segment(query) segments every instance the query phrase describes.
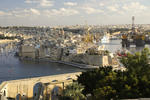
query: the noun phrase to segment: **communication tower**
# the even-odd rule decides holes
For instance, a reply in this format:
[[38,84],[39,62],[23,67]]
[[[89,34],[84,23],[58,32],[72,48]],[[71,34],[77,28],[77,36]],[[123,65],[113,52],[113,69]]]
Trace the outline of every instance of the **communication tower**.
[[135,33],[135,23],[134,25],[135,18],[136,17],[132,16],[132,32]]

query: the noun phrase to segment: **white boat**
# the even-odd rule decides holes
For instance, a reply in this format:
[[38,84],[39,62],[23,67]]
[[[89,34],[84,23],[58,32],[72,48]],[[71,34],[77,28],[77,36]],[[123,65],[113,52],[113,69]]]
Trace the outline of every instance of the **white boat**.
[[101,40],[101,43],[109,43],[109,36],[106,35],[105,34]]

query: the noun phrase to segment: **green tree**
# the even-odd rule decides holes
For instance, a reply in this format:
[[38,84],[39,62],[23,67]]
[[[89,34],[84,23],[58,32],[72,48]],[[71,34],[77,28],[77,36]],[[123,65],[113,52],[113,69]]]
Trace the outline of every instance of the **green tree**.
[[112,98],[116,93],[116,90],[114,89],[110,86],[105,86],[94,90],[94,94],[95,100],[108,100]]
[[[150,59],[149,60],[150,54],[150,52],[148,48],[144,48],[141,52],[138,52],[134,54],[128,54],[128,56],[126,57],[121,58],[121,62],[124,64],[128,71],[127,73],[129,74],[125,76],[128,76],[128,78],[127,82],[134,82],[135,80],[135,83],[131,83],[135,85],[131,85],[130,83],[130,86],[132,86],[132,90],[136,90],[136,97],[150,97],[150,75],[149,77],[150,71],[150,67],[149,63]],[[135,97],[135,94],[134,95]]]
[[66,86],[65,90],[64,90],[62,99],[65,100],[85,100],[86,96],[85,98],[84,94],[82,94],[82,91],[84,88],[82,85],[77,83],[78,82],[74,82],[71,84]]
[[150,68],[149,61],[150,53],[148,48],[144,48],[141,52],[138,52],[134,54],[128,54],[127,57],[122,57],[120,60],[126,68],[128,70],[124,71],[119,71],[121,70],[114,71],[113,72],[112,67],[108,66],[109,67],[101,67],[98,69],[96,69],[84,72],[79,76],[78,77],[77,81],[83,85],[85,87],[83,91],[84,94],[91,94],[94,98],[94,100],[101,100],[101,99],[105,100],[109,100],[112,98],[116,100],[119,99],[125,99],[144,98],[142,97],[146,98],[150,97]]
[[149,69],[149,62],[150,58],[149,60],[150,54],[150,52],[148,48],[144,48],[141,52],[138,52],[134,54],[130,54],[128,53],[127,57],[123,57],[122,56],[121,61],[128,70],[128,71],[133,72],[139,72],[139,74],[143,74],[143,71]]
[[[85,86],[83,93],[86,94],[91,94],[91,95],[96,97],[94,98],[98,98],[97,95],[98,91],[101,91],[99,92],[104,93],[105,91],[109,92],[106,94],[102,94],[98,96],[105,97],[107,94],[107,98],[111,99],[111,98],[115,97],[115,91],[114,93],[115,89],[111,86],[114,84],[114,80],[116,79],[116,72],[113,71],[111,66],[107,66],[109,67],[100,67],[99,69],[95,69],[90,71],[84,72],[79,76],[78,77],[78,82],[82,84],[84,86]],[[102,90],[105,88],[107,90]]]

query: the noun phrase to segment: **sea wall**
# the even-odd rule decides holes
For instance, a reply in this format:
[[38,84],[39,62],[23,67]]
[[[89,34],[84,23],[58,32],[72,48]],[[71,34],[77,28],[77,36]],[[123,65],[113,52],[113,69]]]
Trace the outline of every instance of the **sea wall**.
[[[25,79],[16,80],[8,81],[3,82],[0,86],[0,92],[1,98],[0,100],[4,100],[4,98],[16,98],[16,97],[18,94],[22,96],[24,96],[28,98],[33,98],[35,85],[38,83],[41,83],[48,87],[46,88],[47,94],[51,95],[51,93],[56,86],[62,89],[64,89],[64,87],[68,84],[72,82],[72,80],[76,80],[77,79],[77,75],[79,75],[82,73],[80,72],[76,72],[78,73],[74,73],[64,74],[56,75],[41,77]],[[37,92],[39,91],[35,91],[35,93]]]

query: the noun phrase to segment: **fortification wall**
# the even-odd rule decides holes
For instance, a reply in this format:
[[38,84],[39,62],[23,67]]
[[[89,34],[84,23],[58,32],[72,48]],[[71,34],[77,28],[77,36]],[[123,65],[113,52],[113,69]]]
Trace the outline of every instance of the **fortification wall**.
[[0,93],[2,97],[11,98],[16,98],[16,97],[19,93],[21,96],[25,96],[29,98],[33,98],[33,89],[35,85],[36,84],[42,82],[40,83],[47,84],[49,92],[50,92],[57,86],[63,89],[65,85],[70,84],[68,83],[72,82],[72,79],[75,80],[77,79],[77,75],[79,75],[82,73],[80,72],[76,72],[78,73],[74,73],[64,74],[56,75],[41,77],[34,78],[24,79],[17,80],[7,81],[3,82],[0,86]]

